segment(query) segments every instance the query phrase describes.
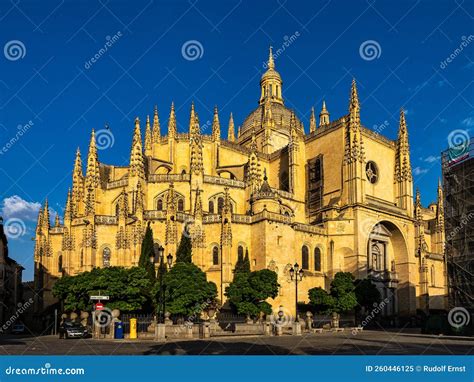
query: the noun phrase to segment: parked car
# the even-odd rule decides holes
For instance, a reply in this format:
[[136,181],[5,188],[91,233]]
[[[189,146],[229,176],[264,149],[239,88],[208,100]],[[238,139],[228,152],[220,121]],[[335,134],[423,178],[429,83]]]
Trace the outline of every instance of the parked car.
[[84,326],[77,322],[71,321],[65,321],[60,325],[59,330],[59,337],[60,339],[77,338],[82,338],[87,337],[88,334],[88,330]]
[[25,333],[25,325],[22,323],[17,323],[13,325],[11,333],[14,334],[21,334]]

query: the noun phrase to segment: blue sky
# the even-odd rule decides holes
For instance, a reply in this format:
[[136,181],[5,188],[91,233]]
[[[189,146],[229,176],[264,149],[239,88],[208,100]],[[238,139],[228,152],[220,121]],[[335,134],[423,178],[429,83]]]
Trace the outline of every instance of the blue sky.
[[[294,109],[307,128],[311,106],[318,111],[324,98],[333,119],[346,114],[351,78],[358,80],[362,122],[366,127],[382,129],[382,134],[394,139],[397,133],[399,108],[406,107],[415,185],[420,188],[424,205],[435,200],[440,167],[439,154],[447,147],[450,131],[473,136],[474,122],[473,3],[466,1],[280,1],[105,1],[1,1],[0,6],[0,107],[0,205],[5,219],[21,219],[20,232],[10,237],[10,255],[25,266],[25,280],[33,277],[33,241],[36,212],[45,198],[49,198],[51,208],[61,213],[69,186],[76,147],[80,147],[85,159],[91,129],[101,130],[107,122],[114,137],[113,146],[99,152],[99,159],[104,163],[127,164],[135,116],[143,121],[157,103],[163,130],[166,126],[171,100],[176,103],[179,131],[187,129],[190,104],[194,100],[202,124],[211,119],[214,105],[219,107],[221,122],[226,126],[231,111],[238,126],[258,102],[259,81],[270,45],[284,50],[275,60],[283,79],[283,95],[288,106]],[[187,56],[182,46],[191,43],[198,48],[198,56]],[[107,51],[99,52],[108,43]]]

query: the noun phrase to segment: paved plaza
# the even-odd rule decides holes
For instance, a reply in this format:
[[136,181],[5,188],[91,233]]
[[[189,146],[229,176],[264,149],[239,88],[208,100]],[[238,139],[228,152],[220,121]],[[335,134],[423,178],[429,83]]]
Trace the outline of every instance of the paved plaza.
[[349,332],[334,333],[306,334],[299,336],[266,337],[259,336],[220,337],[207,340],[185,340],[169,341],[160,343],[149,340],[107,340],[79,339],[61,340],[54,336],[12,336],[0,337],[0,355],[16,355],[20,354],[29,355],[315,355],[319,354],[330,355],[420,355],[427,354],[450,355],[472,355],[474,351],[474,339],[431,336],[405,333],[373,331],[365,331],[354,335]]

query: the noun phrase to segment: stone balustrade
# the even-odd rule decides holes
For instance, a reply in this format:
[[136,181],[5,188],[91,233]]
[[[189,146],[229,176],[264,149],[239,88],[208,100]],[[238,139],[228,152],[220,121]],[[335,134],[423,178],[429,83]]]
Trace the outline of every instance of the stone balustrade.
[[217,176],[204,175],[204,182],[207,183],[222,185],[239,188],[245,188],[245,182],[239,180],[224,178]]
[[128,178],[124,178],[126,179],[121,179],[114,181],[108,182],[107,185],[107,189],[113,189],[115,188],[128,186]]
[[95,222],[96,224],[107,225],[116,225],[118,222],[117,216],[103,215],[96,215],[95,218]]
[[190,174],[150,174],[147,181],[157,183],[162,182],[166,183],[173,182],[189,182],[190,180]]

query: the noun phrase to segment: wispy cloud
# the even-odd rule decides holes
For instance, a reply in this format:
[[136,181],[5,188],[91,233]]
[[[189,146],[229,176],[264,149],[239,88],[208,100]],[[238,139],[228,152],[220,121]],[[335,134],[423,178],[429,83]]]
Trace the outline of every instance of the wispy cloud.
[[425,162],[429,163],[433,163],[439,161],[441,157],[439,156],[435,156],[431,155],[425,158],[419,158],[421,159]]
[[474,125],[474,117],[470,116],[471,117],[468,117],[461,121],[461,124],[467,127],[473,127]]
[[414,175],[416,176],[424,174],[428,172],[429,170],[425,168],[417,167],[416,166],[413,170]]

